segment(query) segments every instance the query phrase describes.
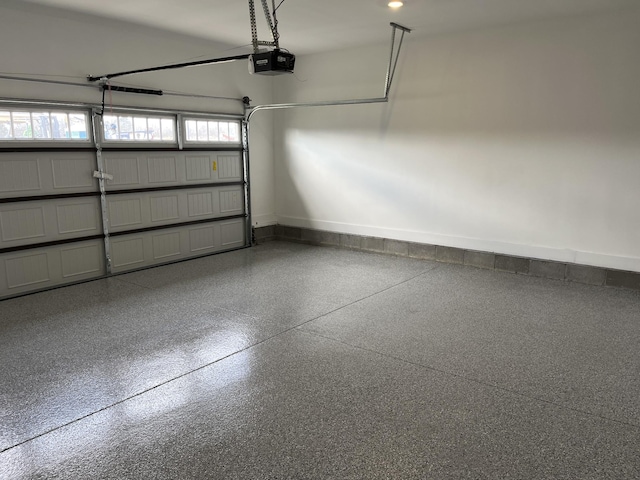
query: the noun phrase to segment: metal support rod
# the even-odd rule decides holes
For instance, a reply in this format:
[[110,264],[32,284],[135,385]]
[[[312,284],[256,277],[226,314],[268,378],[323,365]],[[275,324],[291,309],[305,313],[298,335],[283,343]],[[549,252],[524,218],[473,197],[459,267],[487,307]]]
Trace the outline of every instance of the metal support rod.
[[132,93],[162,96],[165,93],[161,90],[140,88],[138,87],[128,87],[113,85],[103,85],[101,90],[108,90],[114,92]]
[[251,109],[247,116],[248,122],[256,112],[264,110],[289,109],[293,108],[308,107],[336,106],[345,105],[371,104],[374,103],[384,103],[388,101],[388,97],[380,97],[382,98],[355,99],[331,101],[324,101],[304,103],[290,103],[276,104],[260,105]]
[[[395,59],[393,67],[391,71],[391,72],[385,92],[385,96],[388,96],[390,89],[392,83],[395,75],[397,65],[399,58],[399,53],[402,47],[402,46],[405,33],[404,30],[401,35],[398,47],[398,53],[395,57]],[[395,30],[394,32],[394,37],[395,35]]]
[[395,42],[396,32],[396,28],[392,26],[391,39],[391,44],[390,53],[385,80],[384,92],[384,96],[387,97],[389,91],[391,80],[391,72],[393,59]]
[[[27,100],[15,98],[0,98],[0,105],[6,105],[23,107],[28,105],[46,108],[61,108],[86,109],[101,109],[101,105],[92,103],[75,103],[54,101],[32,100]],[[132,107],[126,107],[118,106],[118,110],[129,112],[139,112],[145,114],[157,114],[176,115],[179,113],[187,114],[190,116],[206,116],[211,114],[210,112],[177,110],[152,108]],[[237,120],[245,117],[241,114],[213,114],[218,118],[228,118]],[[212,97],[223,99],[232,100],[244,103],[243,99],[216,97]],[[212,98],[208,96],[204,98]]]
[[[66,86],[97,89],[101,90],[103,87],[100,85],[94,85],[86,83],[78,83],[63,81],[59,81],[46,79],[7,75],[0,75],[0,80],[4,80],[19,81]],[[187,98],[197,98],[240,102],[244,101],[240,98],[226,97],[198,94],[194,94],[174,92],[159,91],[152,91],[158,95],[162,92],[162,95]],[[111,85],[111,91],[117,91],[120,87]],[[27,101],[20,100],[16,103],[24,103]],[[4,100],[0,99],[0,103]],[[73,106],[78,106],[74,104]]]
[[103,79],[110,79],[127,75],[143,73],[166,70],[184,68],[196,66],[201,66],[219,63],[223,63],[238,60],[248,59],[250,55],[248,54],[227,57],[215,58],[204,60],[183,63],[166,65],[162,66],[120,72],[97,76],[88,76],[87,79],[91,82],[99,81]]
[[73,82],[63,81],[44,79],[33,78],[21,76],[5,75],[0,75],[0,79],[6,80],[10,80],[27,82],[31,82],[49,84],[67,86],[81,87],[86,88],[90,88],[95,89],[96,87],[92,85],[75,83]]

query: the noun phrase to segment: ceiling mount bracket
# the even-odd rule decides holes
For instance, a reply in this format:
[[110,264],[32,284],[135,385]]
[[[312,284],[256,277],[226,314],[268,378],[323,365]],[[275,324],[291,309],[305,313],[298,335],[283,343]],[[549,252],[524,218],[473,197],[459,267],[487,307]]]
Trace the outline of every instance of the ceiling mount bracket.
[[[396,69],[405,33],[411,33],[411,29],[408,28],[393,22],[390,23],[392,28],[391,41],[391,49],[389,62],[386,76],[384,94],[385,98],[388,97],[393,79]],[[399,29],[401,32],[400,38],[397,49],[395,47],[396,36]],[[393,60],[395,55],[395,61]]]
[[262,41],[258,40],[254,0],[248,0],[249,6],[250,19],[252,38],[252,43],[254,54],[259,53],[259,46],[268,46],[273,47],[277,50],[279,50],[279,34],[277,29],[278,23],[276,14],[277,8],[275,5],[275,0],[272,0],[272,13],[269,9],[268,0],[261,0],[262,5],[266,21],[272,34],[273,41]]

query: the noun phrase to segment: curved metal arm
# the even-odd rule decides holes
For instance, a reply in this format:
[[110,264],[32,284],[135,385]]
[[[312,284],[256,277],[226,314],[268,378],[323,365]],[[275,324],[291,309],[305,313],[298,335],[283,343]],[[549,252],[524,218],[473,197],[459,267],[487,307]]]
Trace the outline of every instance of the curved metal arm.
[[[311,107],[349,105],[379,103],[384,103],[388,102],[389,94],[396,69],[405,33],[410,33],[411,29],[392,22],[390,24],[392,28],[391,48],[391,52],[386,75],[384,91],[384,96],[379,98],[357,99],[342,100],[301,103],[268,104],[256,106],[250,109],[246,115],[248,123],[256,112],[265,110],[288,109],[294,108]],[[395,49],[395,42],[396,34],[398,30],[402,31],[398,47],[399,48]]]

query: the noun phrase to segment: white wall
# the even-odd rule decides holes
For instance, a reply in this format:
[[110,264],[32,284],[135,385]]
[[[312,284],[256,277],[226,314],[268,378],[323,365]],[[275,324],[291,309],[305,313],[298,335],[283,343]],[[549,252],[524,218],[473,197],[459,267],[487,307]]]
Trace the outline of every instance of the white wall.
[[[30,4],[14,0],[3,0],[0,4],[0,47],[2,51],[0,73],[17,75],[33,74],[55,80],[83,83],[88,74],[96,75],[132,69],[238,54],[245,51],[228,50],[229,46],[155,29]],[[115,80],[114,84],[130,84],[142,87],[239,99],[246,95],[252,98],[255,104],[272,102],[273,80],[267,77],[249,76],[246,61],[232,63],[130,76]],[[251,152],[252,207],[255,225],[275,223],[273,141],[273,127],[267,115],[252,125]],[[163,97],[112,93],[113,105],[240,114],[244,112],[240,101],[198,99],[167,96]],[[65,87],[0,79],[0,98],[40,99],[72,102],[101,103],[101,94],[97,88]]]
[[[290,110],[275,113],[282,142],[276,143],[276,214],[281,224],[405,240],[640,271],[640,27],[640,10],[540,22],[436,38],[408,36],[389,104]],[[381,96],[388,53],[388,44],[369,48],[298,57],[295,76],[277,80],[278,101],[306,101]]]

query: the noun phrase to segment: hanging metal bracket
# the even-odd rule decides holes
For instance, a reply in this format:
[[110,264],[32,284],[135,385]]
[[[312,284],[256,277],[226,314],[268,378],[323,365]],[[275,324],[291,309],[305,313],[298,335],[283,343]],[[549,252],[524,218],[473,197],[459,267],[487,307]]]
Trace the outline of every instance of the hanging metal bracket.
[[[390,23],[392,28],[391,41],[391,49],[385,84],[384,97],[388,98],[391,86],[395,73],[405,33],[411,33],[411,29],[408,28],[393,22]],[[401,33],[397,49],[395,49],[395,44],[398,29]]]
[[275,47],[276,50],[279,50],[279,34],[277,28],[278,25],[276,13],[277,9],[275,5],[275,0],[272,0],[273,13],[270,12],[267,0],[261,0],[262,5],[266,21],[272,34],[273,41],[262,41],[258,40],[257,28],[255,11],[254,0],[248,0],[252,38],[252,43],[254,54],[259,53],[259,46],[270,46]]

